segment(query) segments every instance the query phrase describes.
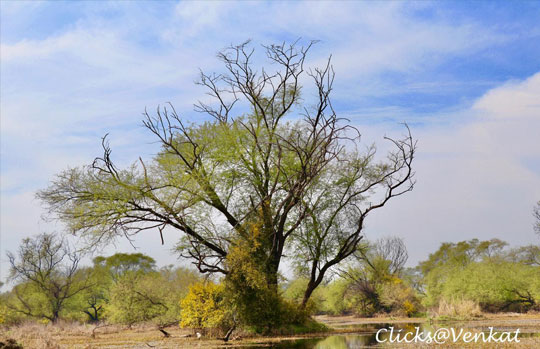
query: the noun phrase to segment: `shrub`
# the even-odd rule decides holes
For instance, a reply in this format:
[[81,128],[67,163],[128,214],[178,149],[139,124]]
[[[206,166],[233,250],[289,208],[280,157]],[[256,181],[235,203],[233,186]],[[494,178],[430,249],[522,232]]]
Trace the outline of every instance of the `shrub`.
[[224,330],[232,325],[233,321],[232,314],[230,308],[226,303],[224,296],[224,288],[223,284],[215,284],[211,282],[201,282],[191,285],[188,294],[180,301],[182,319],[179,326],[200,329],[217,329]]
[[[287,287],[283,294],[284,299],[297,305],[301,304],[302,300],[309,281],[307,278],[299,278],[290,282]],[[326,294],[325,289],[328,286],[321,285],[314,291],[307,303],[305,309],[308,314],[320,313],[325,311],[324,301],[324,295]]]
[[482,312],[479,304],[471,300],[461,299],[454,299],[450,301],[446,301],[445,299],[442,299],[432,315],[439,318],[462,319],[467,319],[482,316]]
[[426,306],[435,306],[443,300],[447,303],[457,299],[469,300],[480,305],[484,311],[525,311],[534,307],[540,301],[540,273],[538,267],[505,261],[487,261],[473,262],[461,268],[444,268],[445,278],[433,278],[434,273],[442,274],[443,268],[438,268],[428,274]]
[[321,311],[328,314],[337,315],[343,314],[347,312],[351,309],[351,302],[350,298],[346,297],[347,290],[348,286],[348,281],[341,279],[339,279],[332,282],[321,289],[321,297],[323,300],[321,306]]
[[167,312],[168,308],[164,301],[163,296],[160,292],[160,281],[162,281],[158,273],[144,274],[134,272],[130,272],[122,276],[110,289],[110,296],[105,315],[110,322],[115,323],[122,323],[130,325],[140,322],[151,320]]
[[387,282],[381,285],[380,286],[380,296],[381,306],[389,312],[394,313],[397,315],[402,315],[411,316],[418,311],[418,302],[414,290],[399,278],[394,276]]

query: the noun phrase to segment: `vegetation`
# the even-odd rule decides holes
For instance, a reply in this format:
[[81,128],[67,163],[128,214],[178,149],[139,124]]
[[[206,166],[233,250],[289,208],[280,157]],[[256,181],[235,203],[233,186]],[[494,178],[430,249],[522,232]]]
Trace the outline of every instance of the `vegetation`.
[[[439,318],[462,319],[478,316],[485,312],[523,312],[540,310],[540,245],[530,245],[513,248],[509,248],[507,243],[497,239],[482,241],[476,239],[454,243],[445,243],[425,261],[421,262],[418,267],[405,269],[403,266],[407,258],[402,241],[395,238],[387,238],[371,243],[364,243],[355,255],[354,261],[345,268],[332,280],[319,289],[313,299],[312,309],[317,313],[337,315],[352,314],[367,316],[386,314],[401,316],[421,316],[427,313]],[[292,300],[298,299],[298,290],[305,279],[299,278],[289,284],[284,296]]]
[[[46,234],[23,240],[18,257],[10,254],[15,285],[11,290],[0,295],[0,322],[7,326],[31,320],[43,323],[63,321],[96,323],[98,328],[104,324],[135,326],[141,324],[152,325],[168,337],[167,327],[172,325],[195,330],[205,335],[228,340],[234,332],[287,334],[326,331],[326,327],[311,319],[310,315],[316,314],[407,317],[422,316],[427,313],[439,319],[466,319],[492,312],[523,312],[540,310],[540,247],[533,245],[511,248],[505,242],[495,239],[487,241],[473,240],[443,244],[415,269],[405,268],[407,254],[403,241],[397,238],[387,238],[363,243],[355,253],[353,259],[313,293],[305,307],[301,307],[308,278],[302,276],[279,283],[279,297],[273,299],[273,292],[263,293],[267,284],[255,261],[243,260],[253,254],[247,247],[231,253],[230,263],[241,263],[235,275],[214,280],[201,278],[198,272],[184,268],[165,267],[158,269],[151,257],[138,253],[95,257],[92,266],[75,266],[61,258],[67,247],[60,249],[56,236]],[[41,266],[39,277],[26,273],[31,277],[14,276],[29,265]],[[59,286],[69,297],[54,298],[51,286],[43,288],[42,284]],[[268,323],[274,324],[276,328],[270,329]],[[245,289],[239,293],[239,285]]]
[[[540,246],[533,245],[510,248],[506,242],[498,240],[445,243],[415,268],[405,268],[408,257],[404,242],[397,237],[365,242],[363,231],[368,214],[413,189],[416,143],[408,130],[403,139],[387,139],[393,148],[382,161],[376,157],[375,146],[363,147],[356,129],[334,113],[330,98],[334,76],[330,61],[322,68],[310,70],[303,66],[313,42],[304,47],[283,44],[264,47],[266,56],[277,71],[253,68],[254,52],[248,42],[219,53],[226,72],[222,74],[201,74],[200,84],[208,89],[215,104],[198,103],[197,110],[212,117],[203,122],[188,125],[170,106],[145,115],[144,125],[162,145],[156,156],[121,170],[113,161],[107,139],[103,137],[103,155],[87,166],[66,170],[37,195],[71,232],[91,242],[78,250],[58,235],[44,234],[23,240],[17,254],[9,253],[11,290],[0,295],[0,323],[10,325],[30,321],[54,324],[61,320],[73,323],[94,323],[95,328],[116,324],[131,328],[139,324],[153,325],[168,337],[167,326],[187,328],[228,340],[237,329],[245,334],[278,334],[323,331],[327,328],[312,319],[313,314],[415,317],[429,313],[441,317],[461,318],[486,312],[539,310],[540,298]],[[157,267],[154,258],[138,253],[94,257],[92,266],[79,265],[85,253],[120,236],[130,236],[150,229],[160,233],[165,229],[177,230],[179,240],[174,250],[196,268]],[[286,259],[296,275],[292,280],[285,280],[279,270]],[[311,78],[315,100],[309,100],[308,86],[299,86],[305,75]],[[537,231],[540,220],[540,202],[534,209]]]
[[[322,68],[306,69],[305,62],[313,42],[304,47],[283,44],[264,46],[265,54],[274,71],[254,68],[255,53],[248,42],[225,50],[217,55],[226,68],[223,74],[201,74],[199,84],[207,88],[215,103],[197,103],[196,110],[210,117],[206,122],[188,125],[171,106],[158,109],[155,115],[145,114],[144,125],[162,146],[159,153],[148,161],[141,160],[122,170],[114,163],[108,143],[103,139],[104,154],[88,166],[70,169],[58,175],[51,185],[37,195],[75,234],[84,236],[95,243],[106,243],[119,236],[131,235],[147,230],[176,229],[181,237],[177,250],[180,255],[191,260],[199,271],[225,277],[229,289],[233,289],[240,320],[249,326],[273,328],[283,319],[288,307],[280,306],[279,269],[287,253],[297,266],[303,266],[307,280],[299,308],[303,311],[316,288],[322,284],[332,270],[355,253],[362,238],[365,221],[370,212],[381,208],[394,198],[411,190],[414,183],[412,165],[416,144],[409,132],[401,139],[387,139],[394,148],[383,161],[376,159],[375,147],[361,144],[358,130],[335,114],[330,97],[334,76],[330,60]],[[301,86],[305,76],[313,81],[311,86]],[[255,308],[260,317],[250,316]],[[303,88],[311,93],[302,96]]]
[[222,283],[218,285],[212,282],[200,282],[192,285],[186,297],[181,300],[182,318],[179,326],[197,329],[217,329],[224,330],[230,328],[231,324],[234,320],[233,314],[230,313],[230,307],[225,303],[226,299],[224,296],[224,287]]
[[540,268],[537,262],[540,257],[540,247],[531,245],[513,249],[507,249],[507,243],[496,239],[488,241],[481,241],[474,239],[469,241],[463,241],[455,244],[451,243],[442,244],[439,250],[432,254],[427,261],[421,263],[419,267],[424,277],[425,298],[424,303],[428,306],[435,306],[443,300],[450,303],[459,300],[465,300],[477,302],[484,311],[525,311],[529,309],[537,308],[540,297]]
[[6,303],[6,307],[15,313],[31,317],[41,318],[56,322],[72,298],[82,291],[91,287],[90,279],[92,273],[80,273],[78,268],[81,257],[79,253],[73,250],[66,241],[52,234],[42,234],[33,239],[24,239],[16,256],[8,252],[8,258],[11,265],[10,280],[19,282],[11,292],[13,296],[11,302]]
[[[160,327],[176,324],[180,321],[180,301],[188,292],[190,285],[201,280],[196,272],[182,267],[174,268],[170,266],[158,269],[151,257],[140,254],[116,254],[109,257],[95,257],[93,267],[81,267],[69,263],[69,274],[58,253],[50,253],[52,246],[56,252],[58,247],[52,235],[41,235],[36,238],[37,243],[30,239],[24,239],[21,249],[26,254],[20,254],[20,259],[12,258],[12,275],[16,276],[23,266],[31,264],[37,269],[32,277],[12,279],[19,282],[9,291],[1,295],[0,320],[4,323],[19,323],[28,319],[56,322],[60,319],[71,321],[98,323],[102,321],[129,325],[150,321]],[[36,255],[27,250],[28,246],[43,245],[45,239],[48,249],[37,249],[42,260],[33,259]]]

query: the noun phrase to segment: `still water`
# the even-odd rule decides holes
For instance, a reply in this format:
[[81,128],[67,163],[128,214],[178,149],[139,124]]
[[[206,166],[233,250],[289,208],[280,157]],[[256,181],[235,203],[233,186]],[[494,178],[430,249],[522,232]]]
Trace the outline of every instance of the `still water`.
[[[379,323],[381,324],[358,325],[354,325],[355,333],[334,335],[316,338],[306,338],[294,340],[284,340],[278,343],[261,343],[249,348],[258,348],[265,347],[269,348],[314,349],[347,349],[372,347],[377,345],[376,336],[377,329],[393,326],[395,330],[412,331],[416,331],[415,327],[418,326],[421,330],[426,329],[426,324],[419,323],[401,324],[391,324]],[[387,338],[388,334],[383,334],[378,337],[381,339]],[[348,327],[338,327],[345,330]]]
[[[395,331],[401,330],[401,333],[416,332],[416,327],[419,327],[419,331],[428,332],[432,333],[438,328],[426,323],[392,324],[379,323],[381,324],[359,325],[354,326],[355,330],[358,329],[358,332],[347,334],[333,335],[317,338],[306,338],[294,340],[286,340],[276,343],[261,343],[248,348],[272,348],[311,349],[348,349],[367,348],[382,345],[376,341],[376,334],[379,329],[393,326]],[[540,336],[540,333],[523,333],[518,337]],[[378,338],[382,340],[388,339],[389,333],[381,333]],[[489,332],[489,329],[479,328],[477,330]],[[507,328],[503,331],[513,331],[516,329],[509,329]]]

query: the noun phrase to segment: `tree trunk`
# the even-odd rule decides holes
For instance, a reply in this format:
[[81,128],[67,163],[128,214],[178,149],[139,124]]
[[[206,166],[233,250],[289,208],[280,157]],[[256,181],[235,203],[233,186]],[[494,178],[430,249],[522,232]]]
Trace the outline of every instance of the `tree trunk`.
[[57,323],[57,322],[59,318],[59,310],[55,310],[57,309],[53,310],[51,320],[52,323]]
[[317,283],[317,285],[313,282],[312,283],[311,279],[304,293],[304,296],[301,305],[301,309],[305,309],[308,301],[316,287],[319,285]]

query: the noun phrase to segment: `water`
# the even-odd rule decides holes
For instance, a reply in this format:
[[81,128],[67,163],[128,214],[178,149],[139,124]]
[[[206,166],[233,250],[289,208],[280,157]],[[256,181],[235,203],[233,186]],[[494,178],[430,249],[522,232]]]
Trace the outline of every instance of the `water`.
[[[354,333],[333,335],[316,338],[307,338],[292,340],[284,340],[277,343],[260,343],[247,348],[259,348],[263,347],[270,348],[310,349],[351,349],[375,347],[381,344],[376,341],[376,334],[379,329],[384,328],[394,327],[394,332],[401,330],[402,335],[408,332],[416,333],[416,327],[419,327],[419,331],[429,332],[433,333],[437,328],[442,327],[448,328],[452,327],[459,329],[460,327],[452,325],[435,327],[427,323],[390,324],[384,323],[379,324],[359,325],[355,325],[354,329],[359,331]],[[540,337],[540,333],[520,333],[519,338],[532,337]],[[379,334],[379,339],[384,340],[389,338],[389,333],[383,333]],[[518,327],[514,328],[494,329],[494,331],[515,331]],[[476,330],[484,331],[489,333],[489,329],[485,328],[477,328]],[[469,328],[465,330],[474,330],[474,328]]]
[[[400,329],[404,331],[416,331],[415,326],[419,326],[421,331],[425,328],[425,324],[420,323],[400,324],[394,324],[382,323],[378,324],[340,326],[336,327],[341,329],[354,328],[355,333],[341,334],[315,338],[307,338],[292,340],[284,340],[277,343],[261,343],[248,348],[260,348],[262,347],[273,348],[310,349],[351,349],[372,347],[377,345],[376,334],[378,329],[393,326],[395,331]],[[388,338],[389,334],[383,334],[378,337],[384,339]]]

